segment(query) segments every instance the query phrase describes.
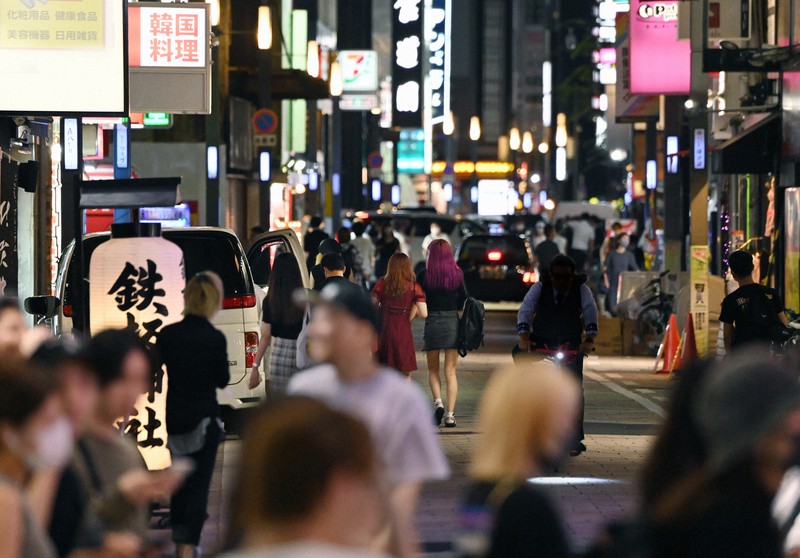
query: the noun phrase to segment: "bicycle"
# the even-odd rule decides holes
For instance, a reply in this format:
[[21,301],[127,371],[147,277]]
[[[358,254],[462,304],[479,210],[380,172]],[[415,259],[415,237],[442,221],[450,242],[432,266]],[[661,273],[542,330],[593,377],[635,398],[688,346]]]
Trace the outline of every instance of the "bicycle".
[[670,271],[666,270],[643,286],[636,289],[633,297],[639,306],[635,319],[636,323],[635,330],[637,339],[647,347],[648,351],[652,356],[656,355],[671,316],[674,310],[674,296],[664,292],[662,284],[663,279]]

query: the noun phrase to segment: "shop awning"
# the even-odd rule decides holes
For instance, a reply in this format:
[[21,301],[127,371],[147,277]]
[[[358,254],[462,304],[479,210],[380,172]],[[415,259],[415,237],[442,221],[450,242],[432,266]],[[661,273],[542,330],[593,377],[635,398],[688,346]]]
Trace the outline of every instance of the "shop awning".
[[712,170],[717,173],[726,174],[766,173],[775,171],[775,157],[781,147],[782,130],[781,117],[779,112],[768,116],[736,136],[712,148]]

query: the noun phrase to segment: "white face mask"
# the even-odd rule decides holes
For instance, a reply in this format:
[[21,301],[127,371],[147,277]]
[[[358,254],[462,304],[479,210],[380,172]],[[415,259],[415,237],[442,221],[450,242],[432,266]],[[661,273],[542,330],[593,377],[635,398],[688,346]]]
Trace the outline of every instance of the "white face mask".
[[26,450],[17,433],[9,432],[5,434],[5,443],[9,449],[23,459],[29,469],[33,470],[53,468],[59,468],[65,465],[71,457],[74,439],[72,426],[66,418],[62,417],[58,419],[38,433],[35,438],[33,450]]
[[630,243],[630,241],[628,238],[624,238],[619,240],[619,246],[623,247],[624,248],[628,247]]

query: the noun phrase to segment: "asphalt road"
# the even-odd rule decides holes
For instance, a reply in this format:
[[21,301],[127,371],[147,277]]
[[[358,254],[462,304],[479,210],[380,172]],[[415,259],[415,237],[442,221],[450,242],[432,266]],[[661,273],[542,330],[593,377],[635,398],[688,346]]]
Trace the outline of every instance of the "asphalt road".
[[[556,476],[535,479],[561,510],[572,545],[577,549],[584,548],[593,541],[605,522],[631,512],[636,504],[636,476],[664,411],[671,384],[666,377],[651,375],[652,359],[593,356],[586,360],[585,373],[587,452],[570,460]],[[489,310],[486,316],[484,348],[459,360],[459,399],[456,407],[457,427],[450,429],[440,428],[440,439],[451,464],[452,476],[446,481],[426,485],[421,497],[417,521],[426,556],[449,556],[450,543],[458,528],[458,510],[461,497],[468,482],[466,469],[477,438],[475,415],[482,389],[493,370],[511,362],[510,351],[516,339],[516,311]],[[224,443],[213,482],[208,521],[204,530],[202,547],[208,554],[218,548],[228,515],[226,503],[237,466],[239,442],[233,437]],[[425,354],[417,354],[419,370],[412,376],[428,394]],[[422,322],[414,324],[416,347],[421,347]]]

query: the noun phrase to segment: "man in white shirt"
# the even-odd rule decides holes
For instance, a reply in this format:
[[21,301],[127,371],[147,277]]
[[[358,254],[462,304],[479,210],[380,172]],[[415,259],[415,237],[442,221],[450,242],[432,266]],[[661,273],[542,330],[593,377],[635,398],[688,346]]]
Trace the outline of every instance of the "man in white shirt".
[[442,231],[440,224],[436,222],[432,222],[430,226],[430,233],[426,235],[422,242],[422,257],[427,260],[429,245],[435,240],[441,239],[446,241],[449,244],[451,244],[450,236]]
[[590,216],[584,212],[579,219],[571,221],[569,225],[572,231],[572,238],[568,254],[575,261],[577,273],[582,273],[586,271],[589,257],[593,250],[594,246],[595,232],[594,228],[589,222]]
[[353,224],[352,230],[354,234],[351,244],[355,246],[361,256],[362,269],[365,281],[371,284],[373,277],[375,258],[375,245],[372,239],[366,233],[366,227],[364,223],[356,221]]
[[430,419],[429,405],[426,397],[417,385],[404,379],[397,371],[381,366],[373,359],[372,348],[379,328],[377,313],[367,293],[349,282],[327,285],[320,293],[308,331],[310,356],[313,360],[324,363],[294,376],[288,386],[288,394],[310,396],[321,400],[332,407],[351,414],[365,423],[370,431],[383,467],[388,487],[402,556],[414,556],[418,549],[414,518],[420,488],[425,481],[445,479],[449,474],[449,467]]

